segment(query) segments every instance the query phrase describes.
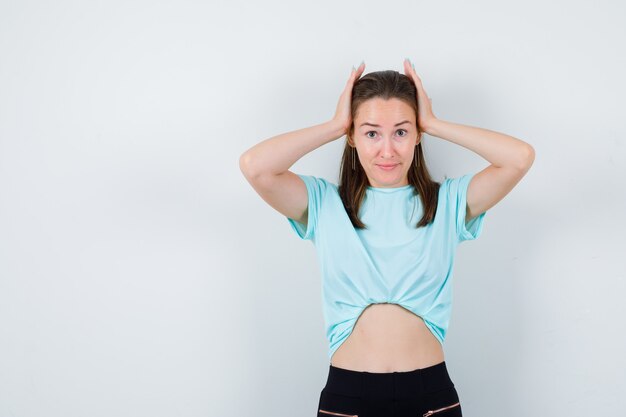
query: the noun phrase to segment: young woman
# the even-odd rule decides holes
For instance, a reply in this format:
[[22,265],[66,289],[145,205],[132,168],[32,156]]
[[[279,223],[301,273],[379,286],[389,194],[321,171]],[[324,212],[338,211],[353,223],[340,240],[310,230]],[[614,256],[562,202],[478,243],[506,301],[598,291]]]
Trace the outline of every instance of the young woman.
[[[460,400],[447,370],[442,347],[450,319],[452,300],[452,274],[456,247],[462,241],[475,239],[480,235],[486,211],[503,199],[524,176],[534,161],[534,149],[527,143],[507,135],[488,130],[442,121],[433,114],[431,102],[413,65],[406,59],[403,74],[393,71],[372,72],[362,77],[364,63],[352,71],[331,121],[269,138],[248,150],[240,157],[240,168],[251,185],[266,202],[285,216],[297,236],[314,242],[322,272],[322,297],[330,361],[328,377],[320,396],[317,416],[409,416],[462,417]],[[480,172],[434,182],[427,169],[421,142],[423,133],[458,144],[481,155],[491,164]],[[301,156],[345,135],[347,139],[342,158],[338,185],[320,177],[296,174],[288,170]]]

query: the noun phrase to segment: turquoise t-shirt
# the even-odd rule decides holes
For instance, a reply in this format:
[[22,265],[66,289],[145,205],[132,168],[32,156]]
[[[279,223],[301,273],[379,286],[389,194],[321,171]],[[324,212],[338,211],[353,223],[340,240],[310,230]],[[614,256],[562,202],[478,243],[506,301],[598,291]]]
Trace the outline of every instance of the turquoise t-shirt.
[[298,174],[308,189],[308,223],[306,227],[293,219],[287,218],[292,228],[301,239],[311,240],[315,247],[321,271],[321,287],[326,336],[329,343],[329,359],[348,337],[362,311],[371,303],[395,303],[421,317],[434,336],[443,344],[451,316],[453,267],[457,245],[462,241],[476,239],[481,233],[485,212],[465,223],[467,188],[473,174],[467,174],[458,178],[446,178],[439,188],[437,211],[434,220],[426,227],[414,227],[424,213],[420,198],[413,195],[413,185],[390,188],[368,187],[358,215],[369,229],[357,229],[352,225],[340,198],[337,185],[323,178]]

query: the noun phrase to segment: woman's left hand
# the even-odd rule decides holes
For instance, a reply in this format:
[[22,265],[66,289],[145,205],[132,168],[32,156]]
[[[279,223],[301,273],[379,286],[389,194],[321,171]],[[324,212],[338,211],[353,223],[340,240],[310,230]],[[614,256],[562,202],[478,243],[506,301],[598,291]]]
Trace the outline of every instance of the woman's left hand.
[[429,133],[429,127],[436,119],[436,118],[432,110],[432,99],[429,98],[423,87],[421,80],[407,57],[404,62],[404,72],[415,84],[417,91],[418,117],[418,126],[420,130],[426,133]]

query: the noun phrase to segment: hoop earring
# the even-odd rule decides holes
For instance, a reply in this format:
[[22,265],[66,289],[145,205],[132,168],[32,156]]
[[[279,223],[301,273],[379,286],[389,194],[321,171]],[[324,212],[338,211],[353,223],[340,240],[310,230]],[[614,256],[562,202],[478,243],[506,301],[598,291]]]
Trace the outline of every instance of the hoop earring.
[[355,158],[354,147],[350,148],[353,150],[351,150],[352,158],[352,170],[355,170]]

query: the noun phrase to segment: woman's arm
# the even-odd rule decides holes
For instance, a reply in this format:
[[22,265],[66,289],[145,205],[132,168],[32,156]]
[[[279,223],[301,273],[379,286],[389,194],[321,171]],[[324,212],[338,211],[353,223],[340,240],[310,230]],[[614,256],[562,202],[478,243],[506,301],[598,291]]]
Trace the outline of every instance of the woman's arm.
[[460,145],[477,153],[492,164],[474,175],[468,186],[466,197],[467,203],[466,222],[479,215],[494,206],[500,201],[516,186],[533,164],[535,156],[534,148],[530,144],[508,135],[485,129],[448,122],[433,118],[427,126],[426,133]]
[[308,225],[308,193],[306,185],[300,177],[288,169],[303,156],[327,143],[342,137],[346,132],[351,123],[350,109],[351,93],[354,82],[362,74],[365,64],[361,64],[358,69],[353,69],[340,98],[335,115],[330,121],[313,126],[278,135],[260,142],[240,155],[239,163],[240,169],[248,181],[259,195],[271,206],[282,214],[303,224]]
[[281,134],[265,140],[255,145],[243,153],[240,157],[240,169],[249,181],[263,175],[280,175],[289,169],[295,162],[308,153],[344,135],[343,127],[337,123],[333,120],[309,127]]
[[239,161],[240,168],[246,179],[263,200],[280,213],[303,224],[308,226],[308,194],[306,185],[300,177],[288,169],[304,155],[323,145],[343,135],[344,131],[332,121],[282,134],[262,141],[242,154]]
[[503,167],[516,168],[525,172],[530,168],[534,159],[534,150],[531,145],[521,140],[505,134],[486,129],[448,122],[440,119],[434,119],[429,122],[426,128],[425,132],[430,135],[444,139],[462,146],[475,152],[491,163],[494,167]]
[[409,61],[405,59],[404,66],[406,75],[412,79],[417,89],[418,115],[418,122],[421,129],[428,134],[460,145],[475,152],[492,164],[473,176],[467,188],[466,198],[467,202],[466,222],[481,214],[502,200],[524,176],[533,164],[535,156],[534,148],[529,144],[511,136],[493,131],[444,121],[435,117],[432,108],[432,101],[428,96],[414,67]]
[[345,134],[351,125],[351,96],[353,85],[363,72],[365,68],[364,62],[357,68],[353,68],[339,99],[334,117],[328,122],[286,133],[264,140],[243,153],[240,158],[240,168],[249,181],[257,176],[276,176],[284,173],[301,157],[323,145],[339,138]]

